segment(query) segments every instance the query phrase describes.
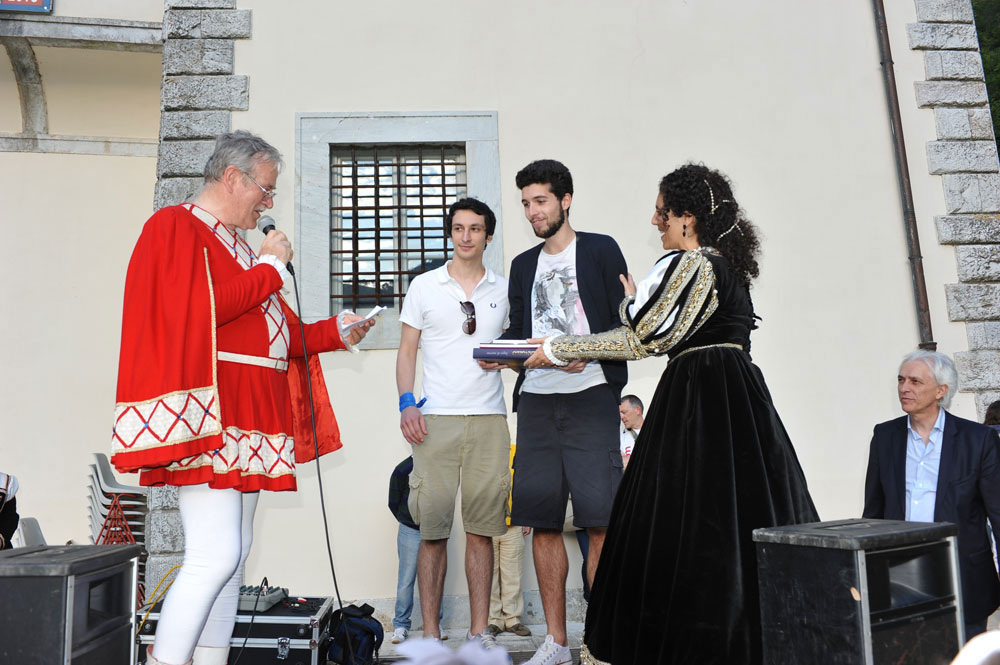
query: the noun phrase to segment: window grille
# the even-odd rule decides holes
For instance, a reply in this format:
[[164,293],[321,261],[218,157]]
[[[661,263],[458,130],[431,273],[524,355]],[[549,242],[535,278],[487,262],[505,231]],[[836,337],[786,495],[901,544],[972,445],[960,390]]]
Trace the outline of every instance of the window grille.
[[360,311],[378,305],[389,307],[400,306],[409,284],[415,276],[444,264],[450,255],[443,226],[447,210],[454,201],[466,195],[467,180],[465,144],[331,144],[331,272],[330,311],[335,314],[345,308]]

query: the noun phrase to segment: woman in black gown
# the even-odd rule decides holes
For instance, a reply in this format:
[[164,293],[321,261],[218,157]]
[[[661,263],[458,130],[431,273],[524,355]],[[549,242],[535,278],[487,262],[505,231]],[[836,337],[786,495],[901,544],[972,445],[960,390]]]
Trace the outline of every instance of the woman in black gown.
[[577,359],[635,359],[669,353],[670,360],[655,393],[617,496],[589,603],[581,659],[583,665],[758,664],[762,662],[755,548],[750,535],[755,528],[819,521],[800,466],[759,369],[751,362],[749,337],[755,318],[749,291],[750,280],[757,277],[759,244],[754,227],[742,214],[724,174],[689,163],[662,179],[652,223],[660,232],[666,254],[638,286],[623,276],[627,296],[620,309],[623,327],[596,335],[549,337],[527,365],[551,367]]

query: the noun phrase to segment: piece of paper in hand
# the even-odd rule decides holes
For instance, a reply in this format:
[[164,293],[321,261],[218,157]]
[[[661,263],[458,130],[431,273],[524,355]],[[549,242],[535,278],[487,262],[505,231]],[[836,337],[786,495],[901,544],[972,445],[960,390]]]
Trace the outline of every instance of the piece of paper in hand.
[[343,331],[345,332],[356,326],[366,322],[375,318],[379,315],[387,308],[383,306],[374,306],[364,318],[346,325],[343,327]]

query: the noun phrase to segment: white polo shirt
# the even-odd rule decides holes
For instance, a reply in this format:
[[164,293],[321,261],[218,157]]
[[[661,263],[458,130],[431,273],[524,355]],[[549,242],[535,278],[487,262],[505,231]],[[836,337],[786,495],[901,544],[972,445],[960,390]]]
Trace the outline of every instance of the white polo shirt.
[[461,303],[467,300],[464,290],[448,272],[449,260],[445,265],[416,277],[411,283],[401,308],[400,321],[421,331],[420,344],[422,351],[422,395],[428,399],[421,409],[423,414],[454,415],[506,414],[500,371],[483,371],[472,357],[473,350],[482,342],[492,341],[500,336],[508,321],[507,279],[496,275],[488,268],[469,299],[475,305],[476,331],[471,335],[464,334],[463,327],[466,317],[461,308]]

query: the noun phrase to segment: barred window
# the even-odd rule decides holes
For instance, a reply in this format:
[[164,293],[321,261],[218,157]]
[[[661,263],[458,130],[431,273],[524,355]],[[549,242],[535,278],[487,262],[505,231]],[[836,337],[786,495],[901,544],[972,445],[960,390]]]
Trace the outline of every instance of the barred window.
[[470,195],[488,204],[497,216],[496,231],[484,254],[483,263],[497,274],[504,275],[504,260],[499,168],[498,125],[496,111],[406,111],[402,112],[305,112],[297,114],[296,167],[296,267],[301,294],[301,316],[306,323],[321,320],[349,308],[362,314],[376,304],[388,307],[360,345],[361,349],[397,349],[404,326],[399,319],[402,300],[414,277],[446,262],[452,251],[442,225],[448,209],[456,199]]
[[444,264],[450,255],[443,221],[451,204],[466,195],[467,183],[465,145],[450,143],[420,143],[416,144],[331,144],[331,211],[330,312],[335,313],[345,309],[360,311],[378,305],[389,307],[400,306],[409,284],[415,276]]

